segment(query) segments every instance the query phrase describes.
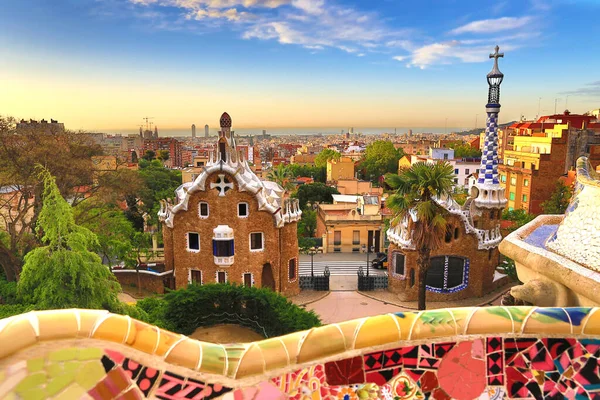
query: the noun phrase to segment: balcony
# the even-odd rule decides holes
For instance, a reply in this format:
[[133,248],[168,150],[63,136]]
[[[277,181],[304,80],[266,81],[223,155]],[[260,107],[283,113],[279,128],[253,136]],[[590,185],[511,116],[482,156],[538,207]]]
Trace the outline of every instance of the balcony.
[[234,256],[224,257],[222,257],[214,256],[214,262],[216,265],[223,266],[229,266],[233,264],[234,262]]

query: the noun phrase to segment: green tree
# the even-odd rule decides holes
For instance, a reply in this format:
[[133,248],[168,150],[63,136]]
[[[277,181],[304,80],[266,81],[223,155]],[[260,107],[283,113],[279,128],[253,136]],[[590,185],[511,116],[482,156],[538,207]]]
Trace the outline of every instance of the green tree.
[[143,159],[147,161],[151,161],[155,159],[156,159],[156,153],[152,150],[146,150],[142,158]]
[[455,150],[454,154],[455,158],[477,158],[481,157],[482,153],[479,149],[473,148],[469,145],[461,142],[457,142],[450,145],[450,149],[451,148]]
[[156,158],[161,161],[164,162],[168,160],[170,156],[170,152],[167,150],[159,150]]
[[409,227],[412,231],[412,241],[418,253],[418,272],[419,282],[418,305],[419,310],[424,310],[426,306],[426,284],[427,272],[430,266],[430,260],[431,252],[437,249],[440,245],[445,233],[447,210],[436,202],[434,198],[442,198],[451,197],[454,174],[453,167],[449,164],[441,161],[433,164],[418,161],[409,168],[403,170],[400,175],[386,175],[386,183],[396,191],[388,198],[386,205],[395,212],[394,223],[399,223],[405,218],[410,218],[409,213],[416,213],[410,221],[414,220],[416,215],[416,221],[410,223]]
[[513,225],[507,229],[511,232],[520,228],[528,223],[533,220],[536,216],[532,214],[526,213],[528,212],[522,209],[513,210],[505,209],[502,213],[502,219],[504,220],[513,221]]
[[287,167],[293,177],[312,177],[315,182],[319,182],[326,183],[326,167],[319,167],[311,165],[305,165],[291,164],[287,166]]
[[298,223],[298,231],[301,236],[309,237],[313,238],[316,231],[317,223],[317,212],[308,208],[304,208],[301,219]]
[[326,167],[328,161],[333,160],[338,160],[341,158],[341,154],[335,150],[326,148],[321,151],[315,158],[315,165],[318,167]]
[[572,189],[559,180],[556,182],[556,186],[554,191],[549,199],[541,204],[541,206],[545,214],[564,214],[566,211],[570,201],[572,194]]
[[267,179],[273,182],[278,183],[281,187],[287,191],[293,190],[294,185],[291,180],[292,176],[290,172],[286,166],[280,163],[278,166],[270,170],[267,175]]
[[140,163],[140,169],[138,172],[143,182],[143,187],[136,196],[127,199],[128,209],[128,218],[133,222],[137,229],[141,229],[142,220],[144,215],[148,215],[147,223],[152,226],[158,226],[157,213],[160,207],[159,201],[166,198],[173,198],[175,195],[175,190],[182,184],[181,171],[165,168],[160,161],[154,160],[147,163]]
[[46,245],[33,250],[25,256],[25,261],[18,285],[18,293],[22,300],[43,309],[68,308],[75,307],[96,309],[100,308],[113,309],[119,308],[120,304],[117,298],[120,286],[107,266],[103,265],[99,256],[91,250],[99,245],[97,238],[89,229],[75,224],[72,207],[64,200],[59,191],[54,177],[45,169],[40,169],[44,184],[43,205],[38,218],[36,230],[42,236],[42,240]]
[[364,178],[378,183],[378,178],[388,173],[397,173],[398,169],[398,162],[402,156],[404,156],[402,149],[396,149],[392,142],[380,140],[381,141],[376,141],[367,146],[365,153],[358,167],[362,172]]
[[300,208],[304,210],[308,202],[315,204],[316,202],[323,203],[332,203],[333,201],[332,194],[339,194],[339,192],[336,188],[320,183],[313,183],[299,186],[296,192],[292,194],[292,197],[299,199]]

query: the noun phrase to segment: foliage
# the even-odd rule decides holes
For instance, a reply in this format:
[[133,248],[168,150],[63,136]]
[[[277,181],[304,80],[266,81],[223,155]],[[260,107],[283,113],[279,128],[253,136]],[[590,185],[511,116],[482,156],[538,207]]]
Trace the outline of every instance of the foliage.
[[288,167],[280,163],[278,166],[270,170],[267,175],[267,179],[273,182],[277,183],[284,189],[288,191],[293,189],[294,185],[291,180],[292,176]]
[[21,314],[26,313],[35,309],[32,305],[22,304],[10,304],[8,305],[0,305],[0,319],[2,319]]
[[514,260],[511,259],[503,256],[503,260],[499,266],[499,269],[505,274],[515,281],[519,281],[518,277]]
[[[80,186],[90,187],[93,181],[93,171],[91,157],[102,153],[101,148],[93,142],[89,136],[63,130],[49,131],[40,124],[34,124],[17,129],[15,119],[10,117],[0,117],[0,187],[13,189],[12,193],[0,197],[0,209],[10,211],[4,213],[0,223],[0,231],[8,235],[7,240],[0,240],[0,266],[9,281],[15,281],[21,270],[24,255],[33,248],[39,245],[39,241],[32,232],[41,206],[42,183],[34,167],[37,163],[44,165],[56,178],[56,184],[62,195],[70,199],[74,205],[84,200],[83,192],[76,190]],[[88,194],[96,189],[90,188]]]
[[317,238],[301,236],[298,237],[298,242],[299,252],[302,254],[308,254],[308,250],[313,247],[320,247],[320,243]]
[[513,221],[514,223],[508,230],[511,232],[518,229],[533,220],[536,216],[532,214],[527,213],[525,210],[521,209],[515,210],[511,210],[505,209],[502,213],[502,219],[504,220]]
[[328,161],[333,160],[338,160],[341,158],[341,154],[338,152],[332,149],[326,148],[321,151],[315,158],[315,166],[320,167],[326,167]]
[[452,190],[454,174],[452,166],[446,162],[441,161],[433,164],[418,162],[401,171],[400,175],[387,174],[386,181],[396,192],[387,199],[386,204],[395,214],[393,223],[399,223],[411,213],[416,213],[416,222],[412,223],[412,240],[418,252],[419,284],[419,309],[425,309],[425,284],[427,271],[430,266],[430,253],[439,247],[444,236],[446,227],[446,210],[436,202],[434,198],[452,197]]
[[364,178],[377,183],[380,177],[388,173],[396,173],[398,170],[398,162],[404,154],[403,149],[396,149],[392,142],[380,140],[372,143],[367,146],[364,156],[359,165],[359,168],[362,172]]
[[482,154],[481,150],[472,147],[466,143],[458,142],[448,146],[454,150],[454,154],[455,158],[480,158]]
[[168,160],[170,156],[170,152],[167,150],[159,150],[156,158],[161,161],[163,161],[163,162]]
[[17,283],[13,281],[11,282],[6,281],[5,277],[0,274],[0,304],[15,304],[18,302],[17,291]]
[[198,285],[192,284],[186,288],[170,292],[161,299],[157,298],[147,299],[138,302],[138,306],[148,314],[150,321],[162,327],[186,335],[193,333],[196,328],[203,326],[210,326],[228,321],[233,317],[236,322],[257,332],[272,337],[320,326],[320,320],[314,312],[305,310],[297,306],[281,295],[267,289],[226,284],[218,284]]
[[336,188],[320,183],[307,184],[299,186],[296,192],[292,194],[292,197],[299,199],[299,205],[302,210],[305,209],[308,202],[315,204],[316,202],[323,203],[332,203],[333,201],[332,194],[339,194],[339,192]]
[[320,167],[309,165],[290,164],[287,167],[291,174],[294,178],[301,177],[312,177],[315,182],[319,182],[326,183],[326,167]]
[[156,153],[152,150],[146,150],[142,158],[143,159],[147,161],[151,161],[155,159],[156,157]]
[[298,223],[298,230],[299,236],[310,237],[314,237],[316,231],[317,225],[317,212],[308,208],[303,210],[301,219]]
[[172,170],[164,167],[161,162],[157,160],[152,161],[143,163],[140,161],[140,167],[139,174],[144,184],[136,199],[129,199],[128,202],[130,220],[139,225],[140,218],[147,214],[147,223],[152,226],[158,226],[157,213],[160,207],[160,200],[173,197],[176,189],[182,184],[181,171],[177,170]]
[[560,180],[556,182],[556,186],[554,191],[549,199],[541,204],[541,206],[545,214],[561,214],[561,215],[565,213],[569,204],[572,194],[572,188],[568,187]]
[[18,285],[18,294],[24,303],[32,304],[41,309],[64,308],[78,307],[83,308],[106,308],[111,309],[118,305],[117,294],[120,290],[120,286],[108,268],[102,264],[99,256],[90,250],[98,246],[97,237],[88,229],[75,224],[72,208],[60,194],[54,177],[45,169],[39,169],[44,183],[43,205],[39,215],[36,230],[46,245],[33,250],[25,256],[25,261]]

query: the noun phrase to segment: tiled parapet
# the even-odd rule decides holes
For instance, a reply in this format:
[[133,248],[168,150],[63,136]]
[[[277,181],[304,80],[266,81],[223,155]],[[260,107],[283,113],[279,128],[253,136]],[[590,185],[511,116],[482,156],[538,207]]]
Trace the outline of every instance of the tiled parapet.
[[421,398],[452,399],[547,398],[598,398],[600,394],[600,311],[595,308],[490,307],[434,310],[424,312],[389,314],[339,323],[253,343],[221,345],[200,342],[126,317],[93,310],[69,310],[34,312],[0,320],[0,399],[145,399],[217,399],[240,400],[285,399],[395,399]]
[[548,240],[546,247],[584,266],[600,272],[600,176],[594,171],[586,157],[581,157],[577,162],[577,176],[576,187],[567,211],[555,234]]

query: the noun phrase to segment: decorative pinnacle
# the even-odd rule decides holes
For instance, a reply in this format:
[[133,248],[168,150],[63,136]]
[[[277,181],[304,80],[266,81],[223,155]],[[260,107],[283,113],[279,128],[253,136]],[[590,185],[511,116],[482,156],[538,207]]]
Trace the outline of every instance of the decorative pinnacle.
[[492,70],[489,75],[500,75],[502,74],[499,69],[498,64],[498,59],[504,57],[504,53],[499,53],[499,47],[497,44],[495,47],[495,53],[489,55],[489,58],[494,58],[494,65]]

